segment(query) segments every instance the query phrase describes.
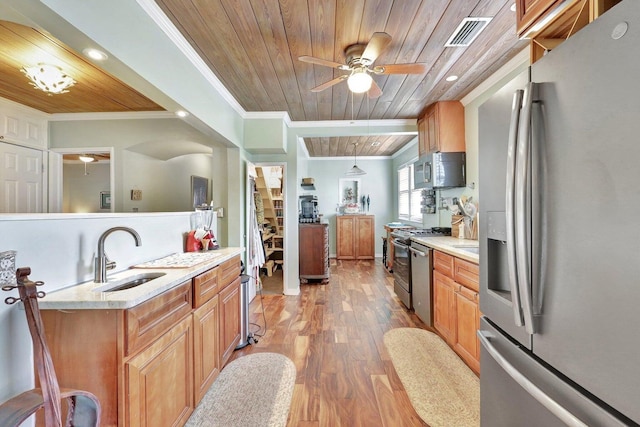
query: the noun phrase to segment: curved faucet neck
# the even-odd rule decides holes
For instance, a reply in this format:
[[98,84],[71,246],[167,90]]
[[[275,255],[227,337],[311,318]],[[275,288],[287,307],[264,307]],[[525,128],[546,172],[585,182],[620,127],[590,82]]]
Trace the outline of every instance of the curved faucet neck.
[[[102,233],[98,241],[97,253],[95,261],[94,282],[98,283],[102,283],[106,281],[106,272],[107,268],[111,269],[115,267],[115,263],[107,263],[106,256],[104,250],[104,244],[107,236],[116,231],[125,231],[132,235],[135,241],[136,246],[141,246],[141,239],[139,234],[133,229],[129,227],[120,226],[116,227],[113,227]],[[109,268],[107,264],[110,264]]]

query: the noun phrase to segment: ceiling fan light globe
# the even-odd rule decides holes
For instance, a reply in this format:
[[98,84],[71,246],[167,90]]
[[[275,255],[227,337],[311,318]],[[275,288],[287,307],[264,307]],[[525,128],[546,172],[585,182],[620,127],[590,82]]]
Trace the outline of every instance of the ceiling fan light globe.
[[371,87],[372,83],[372,77],[364,70],[361,71],[357,70],[351,74],[347,80],[347,83],[350,90],[355,93],[364,93],[368,91]]
[[29,67],[24,67],[20,70],[31,80],[31,83],[34,87],[50,94],[58,94],[68,92],[67,88],[73,86],[76,82],[75,80],[63,72],[61,68],[54,65],[46,64],[40,64]]

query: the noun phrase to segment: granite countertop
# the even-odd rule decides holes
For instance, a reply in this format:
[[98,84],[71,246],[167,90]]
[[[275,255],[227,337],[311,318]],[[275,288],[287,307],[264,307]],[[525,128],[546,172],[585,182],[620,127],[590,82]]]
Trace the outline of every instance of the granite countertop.
[[463,249],[465,247],[473,247],[477,248],[479,244],[478,240],[461,239],[454,237],[447,236],[425,237],[417,237],[417,236],[410,239],[432,248],[449,254],[476,264],[479,264],[479,255]]
[[[125,309],[133,307],[180,284],[242,253],[245,249],[231,247],[199,253],[192,253],[176,254],[156,260],[134,266],[129,269],[116,273],[108,274],[108,281],[104,283],[87,282],[50,292],[43,298],[38,300],[40,309]],[[102,292],[95,289],[105,289],[111,287],[128,278],[144,274],[157,272],[166,274],[155,279],[132,288],[119,291]]]

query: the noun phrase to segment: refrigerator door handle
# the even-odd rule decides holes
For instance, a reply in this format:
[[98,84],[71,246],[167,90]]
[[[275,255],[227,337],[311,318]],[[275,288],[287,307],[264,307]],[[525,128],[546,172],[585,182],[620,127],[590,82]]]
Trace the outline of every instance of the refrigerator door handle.
[[490,341],[492,335],[489,331],[478,330],[477,335],[481,344],[500,367],[517,383],[528,393],[549,411],[569,426],[576,427],[587,427],[587,425],[553,399],[538,387],[519,371],[508,361]]
[[516,160],[515,183],[515,232],[516,236],[515,243],[519,294],[522,306],[525,330],[530,334],[536,333],[533,321],[533,312],[531,284],[531,254],[530,249],[531,245],[529,231],[527,227],[530,222],[528,216],[530,206],[529,175],[530,177],[531,148],[530,127],[533,99],[534,83],[528,83],[524,91],[521,118],[518,133]]
[[508,268],[508,274],[514,319],[516,326],[523,326],[522,312],[518,287],[518,279],[516,267],[516,253],[515,222],[514,213],[516,154],[518,130],[523,94],[523,90],[516,90],[514,93],[511,113],[507,157],[505,208]]

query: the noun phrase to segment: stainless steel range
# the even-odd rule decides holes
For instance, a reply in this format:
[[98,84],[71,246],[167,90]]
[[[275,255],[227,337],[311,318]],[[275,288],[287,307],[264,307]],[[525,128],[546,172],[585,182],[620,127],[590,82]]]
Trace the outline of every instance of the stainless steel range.
[[411,237],[421,237],[444,236],[451,235],[451,229],[444,227],[436,227],[429,229],[407,229],[397,230],[391,233],[392,240],[391,242],[394,246],[393,272],[394,280],[394,291],[399,298],[408,309],[413,309],[412,289],[411,258],[410,251]]

